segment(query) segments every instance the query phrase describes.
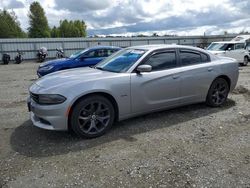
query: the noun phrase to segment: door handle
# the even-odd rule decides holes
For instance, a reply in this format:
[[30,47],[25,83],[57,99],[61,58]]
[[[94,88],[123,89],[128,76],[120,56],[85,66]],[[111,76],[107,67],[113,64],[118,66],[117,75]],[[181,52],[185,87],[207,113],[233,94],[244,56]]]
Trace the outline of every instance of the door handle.
[[177,75],[173,75],[172,77],[173,79],[177,79],[181,76]]
[[209,72],[213,71],[213,69],[214,68],[210,67],[208,69]]

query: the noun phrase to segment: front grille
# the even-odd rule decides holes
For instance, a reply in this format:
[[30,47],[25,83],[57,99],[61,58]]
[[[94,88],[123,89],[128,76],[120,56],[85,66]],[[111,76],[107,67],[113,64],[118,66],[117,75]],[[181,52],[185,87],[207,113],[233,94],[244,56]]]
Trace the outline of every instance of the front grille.
[[36,94],[30,92],[31,99],[37,103],[39,103],[39,96],[40,95]]

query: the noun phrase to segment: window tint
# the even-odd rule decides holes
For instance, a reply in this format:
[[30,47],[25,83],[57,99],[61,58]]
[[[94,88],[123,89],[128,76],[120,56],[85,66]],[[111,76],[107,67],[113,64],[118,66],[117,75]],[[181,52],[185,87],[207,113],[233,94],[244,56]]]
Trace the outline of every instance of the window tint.
[[112,49],[108,49],[107,52],[107,56],[109,56],[113,54],[115,52],[119,50]]
[[228,44],[226,48],[224,49],[227,50],[234,50],[234,44]]
[[108,56],[108,52],[107,49],[100,49],[98,50],[90,51],[90,52],[85,54],[85,56],[89,57],[90,58],[106,57]]
[[238,43],[240,44],[235,44],[235,50],[240,49],[244,49],[244,43]]
[[106,57],[107,55],[107,50],[105,49],[100,49],[102,50],[97,50],[95,56],[96,57]]
[[180,51],[180,58],[182,65],[185,65],[183,66],[188,65],[197,64],[202,62],[201,54],[199,53],[188,51]]
[[125,50],[121,50],[114,55],[107,58],[97,65],[95,68],[107,71],[116,72],[126,72],[130,67],[136,63],[138,59],[139,59],[143,56],[146,51],[145,50],[135,49],[123,49]]
[[210,60],[209,56],[205,54],[201,53],[202,62],[209,62]]
[[176,55],[175,51],[167,51],[169,52],[164,52],[158,53],[154,55],[153,55],[143,64],[151,65],[153,71],[162,70],[174,67],[176,67]]
[[91,51],[83,55],[89,58],[95,57],[95,55],[96,51]]
[[207,50],[216,51],[225,51],[231,49],[229,50],[234,50],[234,44],[222,43],[213,43],[208,46]]

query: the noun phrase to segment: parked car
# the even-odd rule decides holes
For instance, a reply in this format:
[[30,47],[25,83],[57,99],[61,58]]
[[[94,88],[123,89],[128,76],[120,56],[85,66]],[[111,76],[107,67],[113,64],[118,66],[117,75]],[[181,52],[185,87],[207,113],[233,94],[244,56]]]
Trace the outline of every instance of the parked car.
[[232,58],[219,57],[199,48],[176,45],[157,45],[155,46],[139,46],[127,48],[120,51],[93,67],[89,67],[53,73],[38,80],[29,88],[30,96],[28,99],[28,104],[33,124],[38,127],[50,130],[66,130],[71,129],[75,131],[78,135],[89,138],[100,136],[110,129],[114,122],[119,121],[135,116],[175,107],[205,101],[209,106],[218,107],[224,104],[227,98],[229,92],[235,88],[238,78],[238,63]]
[[80,51],[77,52],[73,54],[68,58],[57,59],[55,60],[49,61],[40,65],[37,71],[37,76],[41,77],[50,73],[58,71],[67,69],[83,67],[96,65],[98,63],[115,52],[119,51],[121,49],[120,47],[106,46],[95,46],[97,47],[88,48],[84,50]]
[[208,50],[213,54],[222,56],[229,57],[236,59],[241,65],[246,66],[250,60],[250,54],[248,49],[247,48],[247,42],[250,38],[250,35],[241,35],[243,36],[238,36],[236,37],[230,41],[228,41],[214,42],[209,45],[207,49]]

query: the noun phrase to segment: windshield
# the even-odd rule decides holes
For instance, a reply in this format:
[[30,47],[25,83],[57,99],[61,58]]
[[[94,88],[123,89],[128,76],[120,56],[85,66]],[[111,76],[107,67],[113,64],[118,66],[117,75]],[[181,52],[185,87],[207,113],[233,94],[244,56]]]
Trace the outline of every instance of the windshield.
[[80,50],[82,51],[78,51],[72,54],[69,58],[74,59],[79,57],[88,50]]
[[209,45],[207,49],[207,50],[214,51],[224,51],[229,50],[229,48],[233,49],[234,45],[235,44],[225,43],[213,43]]
[[145,50],[133,49],[125,49],[120,51],[119,51],[113,55],[106,59],[101,62],[102,63],[97,64],[95,68],[108,71],[120,73],[121,72],[125,72],[146,52]]

